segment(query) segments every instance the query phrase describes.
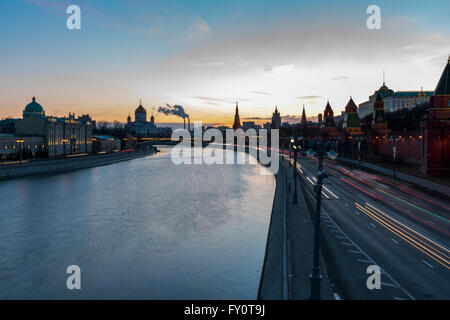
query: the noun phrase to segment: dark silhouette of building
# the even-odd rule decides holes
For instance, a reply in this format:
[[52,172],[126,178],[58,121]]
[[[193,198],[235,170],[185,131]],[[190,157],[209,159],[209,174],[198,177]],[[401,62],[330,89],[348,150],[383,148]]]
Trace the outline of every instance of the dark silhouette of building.
[[273,113],[271,121],[271,128],[274,129],[279,129],[281,126],[281,116],[279,112],[276,107],[274,112]]
[[234,119],[233,129],[236,130],[242,127],[240,121],[238,106],[238,102],[236,102],[235,118]]
[[363,133],[361,129],[360,120],[358,114],[358,108],[351,96],[350,99],[345,108],[345,111],[343,123],[343,127],[345,130],[347,134],[354,135],[359,135]]
[[300,124],[301,128],[306,128],[307,124],[306,114],[305,110],[305,106],[303,104],[302,117],[301,115],[301,120]]

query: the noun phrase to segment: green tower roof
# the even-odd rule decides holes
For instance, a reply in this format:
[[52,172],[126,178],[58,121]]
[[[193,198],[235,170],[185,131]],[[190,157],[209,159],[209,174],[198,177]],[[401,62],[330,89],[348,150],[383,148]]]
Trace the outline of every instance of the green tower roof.
[[32,100],[33,101],[26,106],[24,111],[28,113],[39,113],[43,112],[43,108],[40,104],[36,102],[36,98],[34,97],[33,96]]

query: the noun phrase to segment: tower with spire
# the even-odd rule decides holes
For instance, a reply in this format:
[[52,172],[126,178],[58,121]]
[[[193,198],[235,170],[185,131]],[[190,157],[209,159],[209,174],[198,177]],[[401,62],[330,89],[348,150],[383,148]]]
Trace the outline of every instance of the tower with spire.
[[326,136],[334,136],[338,135],[338,131],[336,127],[336,124],[334,120],[334,112],[331,107],[331,106],[328,100],[325,110],[324,108],[323,121],[321,127],[321,135]]
[[430,99],[430,118],[433,120],[450,120],[450,55],[447,62],[433,95]]
[[346,130],[347,134],[354,135],[358,135],[363,133],[361,129],[360,120],[358,114],[358,108],[351,96],[350,99],[345,108],[345,113],[344,117],[343,128]]
[[423,132],[422,147],[424,151],[421,166],[422,173],[429,175],[450,175],[450,86],[450,57],[449,55],[447,63],[439,80],[433,95],[430,100],[429,118],[421,122],[421,132]]
[[236,130],[240,128],[242,128],[240,121],[238,106],[238,102],[236,102],[235,116],[234,118],[233,129]]
[[334,119],[334,111],[333,111],[329,102],[329,100],[324,110],[322,127],[327,128],[331,128],[336,127],[336,125]]
[[277,109],[277,105],[275,109],[275,110],[272,115],[271,124],[271,128],[274,129],[279,129],[281,126],[281,117],[280,113]]
[[372,129],[378,132],[379,133],[383,133],[389,130],[387,128],[387,123],[385,117],[384,102],[382,96],[380,92],[377,92],[377,94],[374,103],[374,116],[372,122]]
[[305,107],[303,104],[302,117],[301,115],[301,120],[300,124],[301,128],[306,128],[307,126],[307,121],[306,116]]

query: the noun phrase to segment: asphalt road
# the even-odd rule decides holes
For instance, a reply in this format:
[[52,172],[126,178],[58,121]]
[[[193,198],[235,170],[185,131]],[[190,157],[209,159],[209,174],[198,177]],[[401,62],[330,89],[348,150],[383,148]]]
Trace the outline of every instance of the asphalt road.
[[[343,298],[350,299],[450,299],[450,201],[435,194],[426,193],[414,186],[385,176],[347,168],[330,160],[324,160],[324,168],[329,177],[325,179],[322,196],[322,249],[330,279],[334,283],[336,292]],[[301,157],[298,162],[299,177],[304,183],[306,191],[315,196],[313,188],[317,181],[317,160]],[[369,265],[378,265],[381,269],[381,289],[368,289],[366,282],[371,273],[366,273]]]

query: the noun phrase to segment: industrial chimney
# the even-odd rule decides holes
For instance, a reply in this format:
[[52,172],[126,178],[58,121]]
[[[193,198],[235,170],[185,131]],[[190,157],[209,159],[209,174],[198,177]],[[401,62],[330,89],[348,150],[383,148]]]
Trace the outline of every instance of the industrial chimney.
[[186,122],[185,118],[183,118],[184,122],[184,131],[186,128]]
[[188,131],[190,132],[191,131],[190,122],[190,117],[188,117]]

